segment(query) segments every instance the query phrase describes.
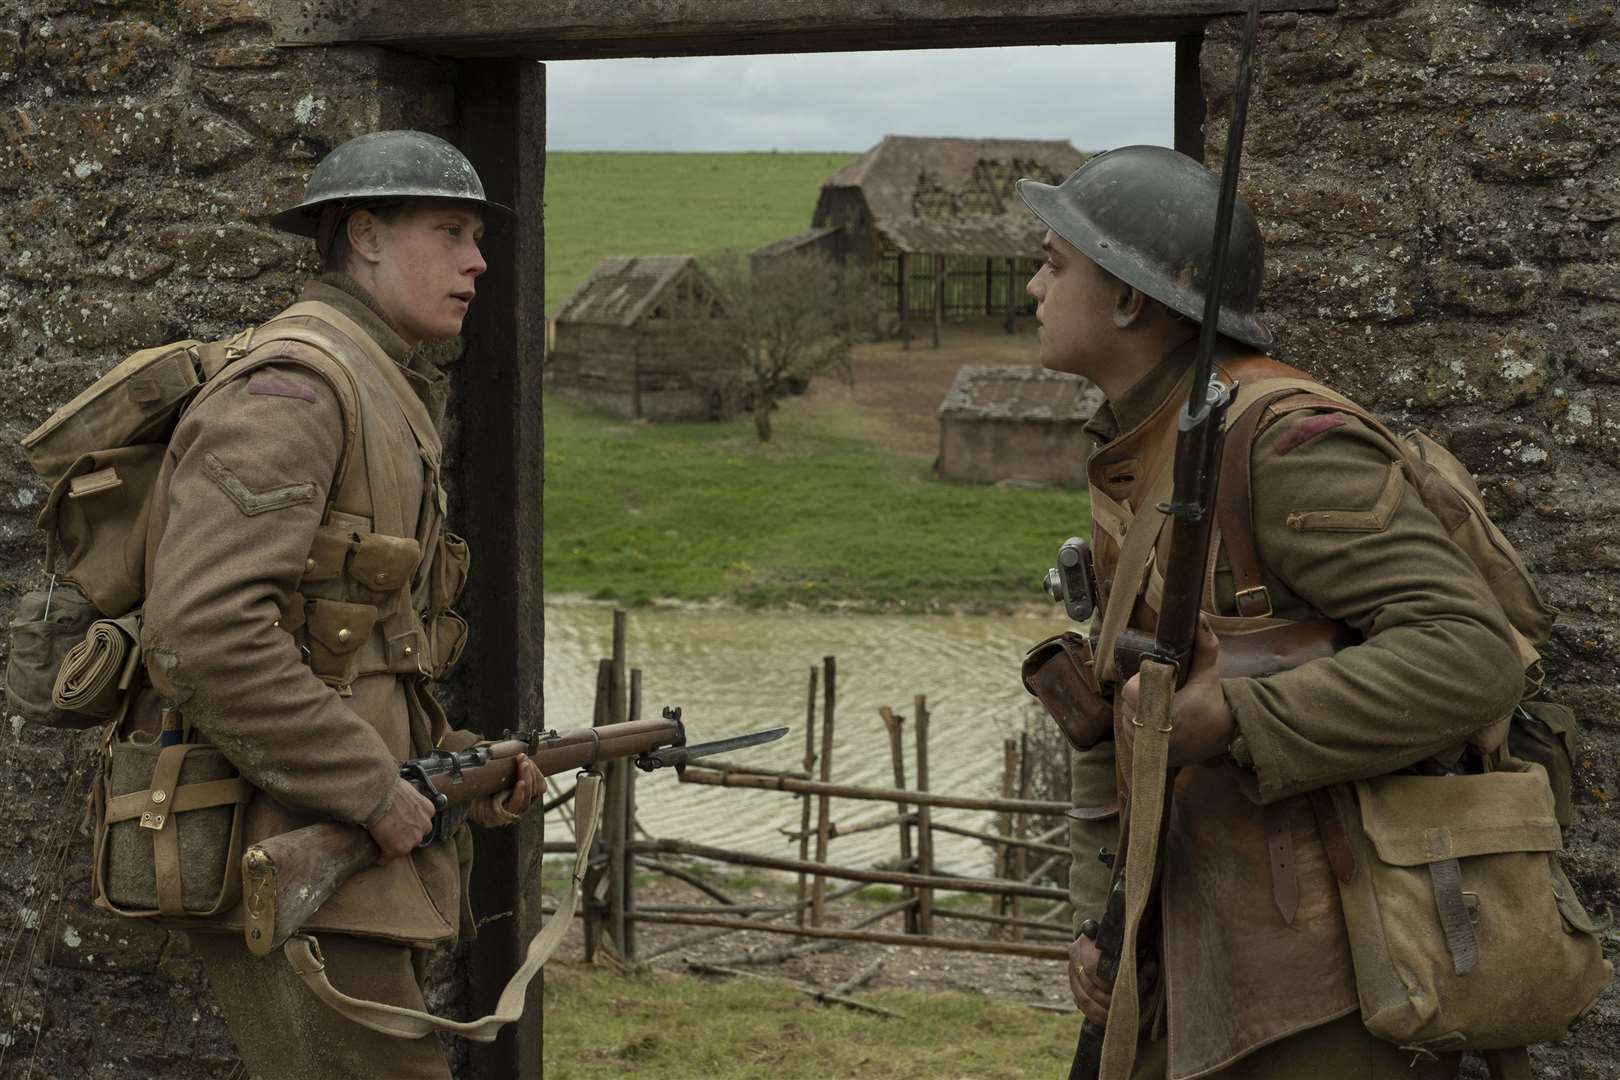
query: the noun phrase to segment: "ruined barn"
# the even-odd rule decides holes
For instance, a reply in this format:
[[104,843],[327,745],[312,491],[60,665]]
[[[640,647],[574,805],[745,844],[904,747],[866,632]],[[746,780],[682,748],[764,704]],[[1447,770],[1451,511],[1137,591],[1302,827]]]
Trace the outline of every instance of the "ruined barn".
[[983,484],[1009,482],[1076,488],[1086,487],[1086,439],[1083,429],[1103,400],[1100,390],[1080,377],[1036,367],[967,365],[960,368],[939,409],[940,447],[937,468],[943,480]]
[[692,347],[690,320],[725,318],[724,304],[714,284],[691,256],[643,256],[605,258],[558,309],[547,373],[548,387],[561,398],[626,418],[661,421],[726,419],[742,405],[735,365],[713,363]]
[[890,135],[827,179],[821,190],[809,230],[755,251],[756,262],[796,251],[815,251],[843,261],[853,259],[876,267],[890,324],[908,341],[919,318],[936,326],[940,320],[999,315],[1011,330],[1016,315],[1033,311],[1023,286],[1040,260],[1043,226],[1024,209],[1013,188],[1021,176],[1058,182],[1082,164],[1086,157],[1064,140],[937,138]]

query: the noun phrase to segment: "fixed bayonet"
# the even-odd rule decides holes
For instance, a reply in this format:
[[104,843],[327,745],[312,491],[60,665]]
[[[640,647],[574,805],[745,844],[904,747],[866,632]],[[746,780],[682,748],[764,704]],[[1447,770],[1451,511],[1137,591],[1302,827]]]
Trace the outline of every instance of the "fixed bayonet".
[[637,767],[645,771],[652,771],[659,768],[673,767],[680,771],[689,761],[777,741],[789,732],[790,727],[782,726],[690,746],[684,745],[671,746],[641,754],[634,759]]

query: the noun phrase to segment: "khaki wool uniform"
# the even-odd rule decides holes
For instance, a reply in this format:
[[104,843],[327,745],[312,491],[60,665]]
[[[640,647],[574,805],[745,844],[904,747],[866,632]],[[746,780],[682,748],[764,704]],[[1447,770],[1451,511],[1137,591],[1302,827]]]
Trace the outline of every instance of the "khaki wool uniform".
[[[198,737],[219,747],[257,791],[246,809],[245,843],[321,821],[370,826],[389,810],[404,758],[474,745],[476,734],[451,730],[427,689],[436,650],[449,653],[455,627],[432,614],[452,603],[465,571],[464,545],[443,531],[444,492],[437,475],[445,377],[429,359],[429,348],[408,349],[357,284],[342,275],[328,275],[308,285],[299,299],[329,305],[344,339],[337,358],[354,376],[361,432],[348,456],[350,481],[333,490],[345,449],[345,403],[326,378],[297,360],[310,346],[274,340],[224,371],[185,413],[171,441],[152,501],[143,641],[152,682]],[[445,1080],[450,1076],[438,1039],[402,1040],[375,1034],[339,1016],[306,991],[280,953],[254,960],[243,945],[241,905],[219,917],[187,923],[247,1067],[258,1080],[379,1077]],[[357,873],[311,918],[335,986],[349,994],[419,1009],[423,1006],[412,954],[471,931],[463,894],[472,843],[465,827],[455,838]],[[399,564],[399,537],[418,541],[422,558]],[[322,680],[310,663],[325,664],[348,673]]]
[[[1331,409],[1284,411],[1254,441],[1250,461],[1254,538],[1272,610],[1277,620],[1333,619],[1354,628],[1364,640],[1333,655],[1266,678],[1224,678],[1221,685],[1237,727],[1231,758],[1179,770],[1164,846],[1156,934],[1157,979],[1144,1004],[1145,1032],[1138,1077],[1346,1080],[1392,1076],[1433,1079],[1455,1074],[1456,1057],[1412,1064],[1412,1055],[1372,1037],[1362,1026],[1336,882],[1310,794],[1335,783],[1376,776],[1456,753],[1467,737],[1508,714],[1523,692],[1522,665],[1503,612],[1487,584],[1402,477],[1396,450],[1355,417]],[[1157,470],[1174,453],[1175,417],[1187,397],[1188,357],[1175,354],[1100,411],[1086,429],[1098,446],[1089,461],[1098,588],[1103,604],[1133,600],[1111,596],[1120,544],[1098,520],[1114,513],[1128,523]],[[1079,915],[1100,918],[1109,878],[1095,851],[1118,844],[1117,801],[1113,742],[1105,742],[1075,760],[1072,796],[1094,819],[1073,824],[1071,891]],[[1227,548],[1218,541],[1204,607],[1217,635],[1257,626],[1239,617]],[[1130,626],[1152,631],[1166,545],[1162,536],[1142,594],[1135,598]],[[1220,365],[1241,384],[1294,371],[1255,356]],[[1288,854],[1273,865],[1273,842]]]

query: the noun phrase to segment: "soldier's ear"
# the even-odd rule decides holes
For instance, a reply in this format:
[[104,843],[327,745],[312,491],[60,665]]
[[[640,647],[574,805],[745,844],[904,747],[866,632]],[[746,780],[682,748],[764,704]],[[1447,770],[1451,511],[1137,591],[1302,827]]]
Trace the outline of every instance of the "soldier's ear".
[[381,261],[383,244],[381,234],[381,222],[370,210],[360,209],[349,215],[345,227],[351,252],[356,257],[368,263],[375,264]]
[[1120,283],[1114,301],[1113,320],[1118,329],[1127,329],[1142,322],[1147,306],[1150,301],[1146,294],[1131,286]]

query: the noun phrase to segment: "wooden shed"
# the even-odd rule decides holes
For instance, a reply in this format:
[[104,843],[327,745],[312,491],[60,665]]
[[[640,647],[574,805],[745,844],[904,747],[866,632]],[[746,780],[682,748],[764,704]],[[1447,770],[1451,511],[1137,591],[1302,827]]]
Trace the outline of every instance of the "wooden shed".
[[1057,183],[1083,164],[1085,156],[1066,140],[936,138],[891,135],[830,177],[822,186],[809,230],[754,252],[756,261],[792,251],[816,250],[841,260],[854,259],[877,266],[889,318],[908,341],[918,318],[935,321],[989,315],[1003,316],[1011,330],[1015,316],[1034,310],[1023,286],[1040,261],[1043,226],[1018,200],[1013,186],[1021,176]]
[[692,256],[609,257],[561,305],[556,316],[546,376],[547,386],[561,398],[630,419],[669,420],[715,420],[729,418],[744,406],[739,375],[734,366],[708,362],[683,332],[689,319],[726,318],[722,295]]
[[1082,429],[1104,400],[1101,391],[1081,377],[1035,367],[970,365],[961,367],[940,407],[940,449],[937,467],[942,479],[972,483],[1018,482],[1048,486],[1086,488],[1087,439]]

